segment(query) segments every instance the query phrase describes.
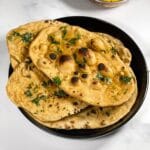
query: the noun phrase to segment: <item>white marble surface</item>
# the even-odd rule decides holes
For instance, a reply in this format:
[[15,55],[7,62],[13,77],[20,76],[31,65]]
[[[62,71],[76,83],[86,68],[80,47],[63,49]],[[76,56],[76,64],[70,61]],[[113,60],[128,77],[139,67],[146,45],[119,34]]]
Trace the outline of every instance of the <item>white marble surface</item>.
[[141,150],[146,150],[150,149],[150,90],[148,93],[145,101],[142,107],[135,117],[124,126],[120,131],[115,134],[105,137],[96,139],[88,140],[77,140],[67,139],[45,133],[28,121],[8,99],[5,91],[5,87],[7,79],[8,74],[9,60],[5,41],[5,37],[8,30],[26,22],[40,19],[55,18],[66,16],[77,15],[90,16],[100,18],[108,21],[118,26],[127,32],[138,43],[142,50],[149,65],[150,65],[150,0],[130,0],[129,3],[117,8],[113,9],[102,9],[87,0],[0,0],[0,71],[0,139],[0,150],[60,150],[74,150],[78,149],[83,150],[105,150],[109,149],[114,150],[134,150],[132,149]]

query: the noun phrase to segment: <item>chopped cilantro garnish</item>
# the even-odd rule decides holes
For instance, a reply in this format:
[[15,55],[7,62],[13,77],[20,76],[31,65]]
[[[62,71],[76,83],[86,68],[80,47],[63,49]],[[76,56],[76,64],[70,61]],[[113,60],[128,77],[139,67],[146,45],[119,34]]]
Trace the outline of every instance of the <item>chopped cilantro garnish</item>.
[[70,45],[74,45],[76,42],[76,41],[80,39],[80,35],[78,33],[77,37],[73,38],[68,41]]
[[53,44],[60,44],[60,42],[56,41],[52,35],[48,35],[48,40]]
[[62,31],[62,38],[66,38],[65,37],[67,33],[67,30],[65,29],[63,30]]
[[59,91],[55,91],[54,94],[56,96],[59,98],[64,98],[68,96],[63,90],[57,90]]
[[58,54],[61,54],[62,52],[62,50],[58,47],[56,50],[57,55]]
[[38,92],[38,85],[35,85],[33,89],[33,92],[36,93]]
[[79,40],[81,38],[80,33],[79,35],[78,33],[76,38]]
[[15,31],[13,31],[13,33],[6,38],[10,41],[12,41],[13,37],[16,36],[21,36],[20,33],[19,33]]
[[[83,59],[79,61],[77,60],[77,56],[75,52],[73,55],[73,57],[75,61],[79,66],[85,66],[86,62],[86,60],[83,56]],[[83,67],[81,67],[81,68],[82,68]]]
[[28,87],[26,88],[31,89],[33,85],[33,82],[31,82],[28,86]]
[[103,79],[103,75],[101,73],[97,73],[96,78],[99,78],[97,79],[102,80]]
[[15,31],[14,31],[12,35],[15,36],[21,36],[20,33],[19,33]]
[[99,72],[98,74],[97,72],[96,78],[100,80],[101,81],[105,82],[106,83],[111,83],[112,81],[112,79],[108,77],[103,75]]
[[62,26],[58,29],[62,30],[67,28],[67,26]]
[[102,81],[106,83],[111,83],[112,81],[112,79],[108,77],[104,76],[103,77]]
[[40,100],[44,100],[48,97],[45,95],[40,95],[42,96],[38,96],[32,100],[32,103],[36,103],[34,104],[39,105]]
[[132,78],[133,77],[124,76],[120,76],[120,81],[121,81],[126,84],[130,82]]
[[112,54],[117,54],[118,50],[115,48],[113,46],[111,50]]
[[77,39],[75,38],[73,38],[69,40],[69,44],[72,45],[74,45],[76,43]]
[[61,81],[59,77],[57,76],[52,79],[52,80],[55,85],[59,86],[61,83]]
[[21,37],[23,42],[27,43],[31,42],[31,41],[33,38],[33,34],[28,32],[21,35]]
[[61,32],[62,30],[62,38],[66,38],[65,37],[67,33],[67,28],[66,30],[67,26],[62,26],[63,27],[60,27]]
[[24,93],[27,97],[31,97],[32,95],[31,91],[29,89],[24,92]]
[[21,38],[23,42],[27,43],[31,42],[32,38],[33,40],[33,34],[28,32],[27,32],[23,34],[19,34],[21,33],[14,31],[11,36],[8,37],[9,40],[12,40],[13,36],[17,37],[15,36],[17,36]]
[[51,85],[52,81],[49,79],[48,81],[44,81],[42,82],[42,86],[46,88],[47,87]]

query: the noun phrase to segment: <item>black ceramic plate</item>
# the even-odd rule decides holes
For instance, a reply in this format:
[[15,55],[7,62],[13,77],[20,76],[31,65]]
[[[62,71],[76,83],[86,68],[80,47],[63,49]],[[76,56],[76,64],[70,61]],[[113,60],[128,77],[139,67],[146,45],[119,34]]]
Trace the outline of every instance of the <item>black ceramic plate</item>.
[[[32,118],[22,109],[20,109],[23,114],[35,125],[49,133],[52,133],[61,136],[73,138],[86,138],[103,136],[111,133],[115,131],[126,123],[134,116],[141,106],[144,100],[148,84],[148,76],[146,64],[145,60],[141,51],[135,42],[123,31],[117,27],[107,22],[97,19],[88,17],[74,16],[72,17],[66,17],[57,19],[57,20],[62,21],[68,23],[72,25],[77,25],[82,27],[88,30],[96,32],[102,32],[107,33],[121,40],[127,48],[129,48],[133,56],[131,66],[137,78],[138,86],[138,94],[136,102],[131,110],[126,116],[116,123],[110,126],[100,129],[92,129],[72,130],[52,129],[49,128],[42,125],[37,122]],[[11,67],[10,66],[9,75],[10,75],[13,71]]]

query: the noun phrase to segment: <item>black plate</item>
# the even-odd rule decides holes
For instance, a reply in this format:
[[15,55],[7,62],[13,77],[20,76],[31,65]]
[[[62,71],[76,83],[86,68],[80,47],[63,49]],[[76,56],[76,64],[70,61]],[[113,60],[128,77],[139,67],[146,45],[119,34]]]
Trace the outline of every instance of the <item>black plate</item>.
[[[42,125],[37,122],[32,118],[22,109],[20,109],[23,114],[35,125],[49,133],[52,133],[61,136],[73,138],[86,138],[103,136],[111,133],[115,131],[129,121],[137,112],[141,106],[144,100],[148,85],[148,74],[145,60],[141,51],[135,42],[123,31],[117,27],[105,21],[98,19],[87,17],[77,16],[74,16],[70,17],[66,17],[57,19],[57,20],[62,21],[68,23],[72,25],[77,25],[94,32],[102,32],[107,33],[121,40],[127,48],[129,48],[133,56],[131,66],[137,78],[138,86],[138,94],[136,102],[131,110],[126,116],[116,123],[108,127],[107,127],[100,129],[92,129],[72,130],[52,129],[49,128]],[[9,72],[9,76],[13,71],[12,67],[10,67]]]

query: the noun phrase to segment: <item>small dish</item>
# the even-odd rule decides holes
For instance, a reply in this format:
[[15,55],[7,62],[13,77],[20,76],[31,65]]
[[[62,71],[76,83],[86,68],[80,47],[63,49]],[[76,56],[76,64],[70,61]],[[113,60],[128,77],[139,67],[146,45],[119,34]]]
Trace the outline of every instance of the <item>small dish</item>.
[[112,1],[108,2],[110,1],[100,0],[91,0],[93,1],[97,4],[103,7],[110,8],[117,7],[123,4],[129,0],[120,0],[116,1],[112,2],[114,1],[110,2]]

